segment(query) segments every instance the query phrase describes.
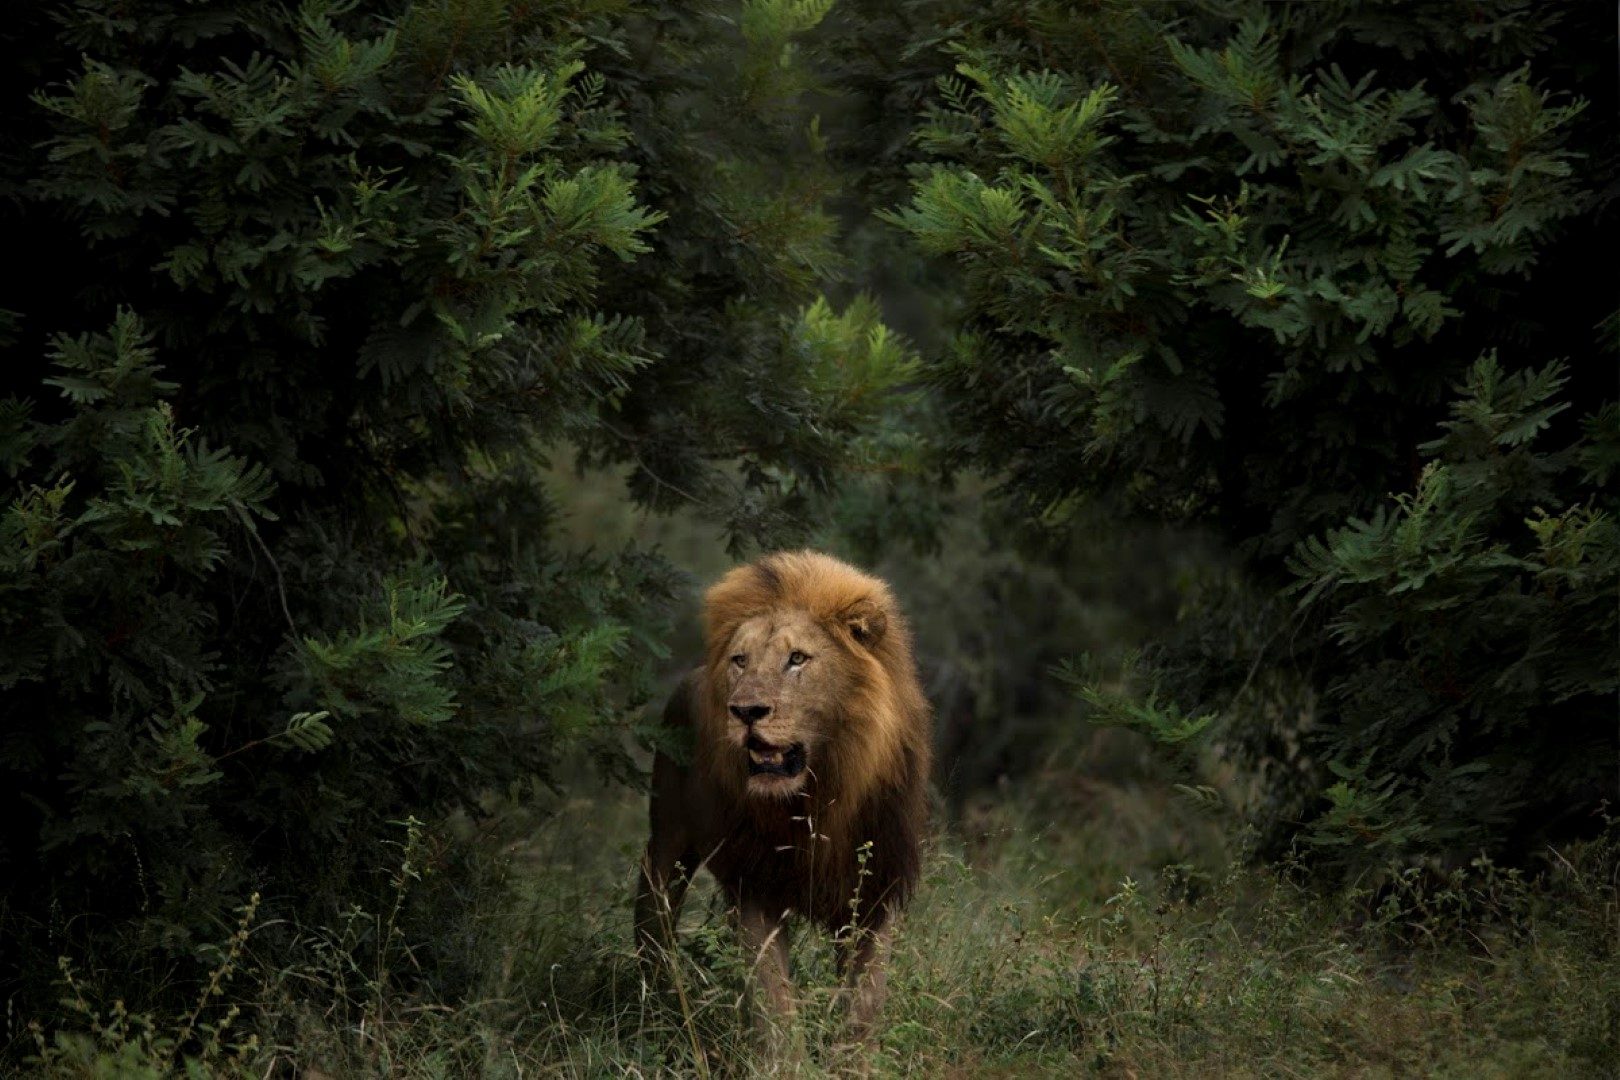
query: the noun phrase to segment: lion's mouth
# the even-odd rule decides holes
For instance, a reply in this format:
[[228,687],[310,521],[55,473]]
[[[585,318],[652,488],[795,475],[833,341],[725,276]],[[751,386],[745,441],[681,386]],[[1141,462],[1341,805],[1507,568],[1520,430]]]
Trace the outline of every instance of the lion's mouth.
[[802,743],[794,743],[785,747],[774,745],[754,735],[750,735],[745,743],[749,756],[748,772],[750,776],[759,775],[776,775],[791,778],[803,773],[806,765],[805,749]]

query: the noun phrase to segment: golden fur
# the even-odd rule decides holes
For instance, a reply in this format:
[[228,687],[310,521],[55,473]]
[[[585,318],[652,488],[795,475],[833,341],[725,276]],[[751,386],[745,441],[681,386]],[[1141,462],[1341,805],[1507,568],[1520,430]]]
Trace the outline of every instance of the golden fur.
[[930,713],[915,672],[909,629],[887,584],[832,557],[809,551],[776,554],[732,570],[707,592],[704,607],[706,700],[698,711],[697,763],[716,792],[738,799],[743,774],[726,748],[725,730],[735,724],[726,707],[728,653],[735,633],[750,619],[775,613],[804,612],[830,635],[848,681],[841,710],[844,723],[829,744],[827,755],[816,767],[824,833],[833,838],[832,849],[844,848],[852,839],[844,835],[858,807],[880,782],[913,770],[925,784],[931,749]]
[[[655,762],[650,814],[651,832],[637,908],[638,937],[644,945],[666,940],[687,881],[698,864],[707,865],[738,912],[746,934],[757,929],[780,955],[780,978],[762,974],[774,1002],[781,1005],[786,985],[785,935],[769,936],[788,916],[804,916],[837,933],[851,922],[850,899],[859,894],[859,928],[879,935],[908,897],[917,877],[930,759],[930,711],[917,677],[908,626],[887,584],[830,556],[801,550],[770,555],[729,572],[707,592],[704,608],[704,662],[689,674],[666,709],[666,722],[696,736],[692,763],[683,767],[661,753]],[[759,776],[757,747],[766,746],[767,762],[781,763],[790,744],[806,764],[791,776],[779,767]],[[864,945],[851,957],[849,976],[856,981],[876,950]],[[869,1014],[881,996],[881,971],[870,1000],[856,1011]]]

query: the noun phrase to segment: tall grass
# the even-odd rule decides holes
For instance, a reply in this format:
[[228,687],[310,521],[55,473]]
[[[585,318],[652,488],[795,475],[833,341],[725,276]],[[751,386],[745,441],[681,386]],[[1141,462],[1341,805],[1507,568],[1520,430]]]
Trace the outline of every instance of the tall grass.
[[[220,973],[188,1017],[130,1017],[119,1004],[97,1005],[64,967],[64,1013],[32,1031],[13,1019],[13,1040],[28,1043],[31,1070],[61,1076],[217,1075],[495,1077],[836,1075],[953,1076],[1602,1076],[1619,1074],[1616,849],[1612,838],[1553,854],[1536,881],[1482,862],[1447,873],[1411,868],[1332,896],[1319,895],[1290,867],[1255,869],[1170,788],[1124,774],[1109,784],[1054,767],[1023,792],[972,805],[961,836],[933,839],[922,885],[897,940],[881,1037],[870,1050],[847,1046],[831,947],[819,934],[799,930],[792,945],[800,1004],[786,1060],[761,1056],[742,1010],[745,964],[705,878],[688,899],[675,963],[681,993],[646,985],[630,951],[630,892],[645,816],[639,798],[614,790],[565,803],[526,843],[505,852],[506,885],[469,898],[460,932],[475,935],[485,968],[477,993],[436,1002],[410,976],[413,951],[396,933],[392,913],[348,912],[330,928],[304,934],[303,963],[275,970],[254,966],[252,910],[220,951]],[[392,871],[401,897],[413,886],[416,825]]]

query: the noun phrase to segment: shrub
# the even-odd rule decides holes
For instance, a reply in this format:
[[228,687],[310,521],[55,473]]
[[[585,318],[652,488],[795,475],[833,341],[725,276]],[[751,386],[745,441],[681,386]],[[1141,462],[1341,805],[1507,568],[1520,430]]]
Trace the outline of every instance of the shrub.
[[1613,302],[1586,274],[1614,192],[1601,184],[1616,145],[1584,91],[1598,65],[1581,46],[1606,31],[1587,11],[1485,3],[1459,23],[1445,4],[1379,8],[1322,4],[978,5],[919,3],[912,9],[953,62],[920,122],[912,199],[887,216],[927,254],[951,261],[967,306],[957,335],[926,369],[952,419],[952,439],[1031,518],[1064,530],[1083,504],[1214,526],[1244,561],[1247,580],[1262,595],[1297,582],[1302,614],[1276,604],[1246,606],[1261,622],[1238,628],[1233,605],[1188,611],[1181,643],[1157,654],[1166,699],[1124,709],[1137,725],[1184,740],[1189,717],[1223,717],[1207,729],[1285,797],[1267,800],[1283,843],[1303,816],[1311,838],[1348,863],[1420,852],[1526,851],[1534,840],[1597,827],[1591,813],[1612,783],[1615,646],[1615,503],[1606,484],[1615,444],[1612,367],[1594,330]]
[[[594,756],[613,776],[631,774],[623,735],[650,691],[676,572],[648,552],[565,553],[543,481],[549,451],[567,442],[638,467],[637,499],[658,506],[691,480],[683,460],[743,481],[723,499],[704,487],[702,509],[762,540],[792,534],[782,506],[816,497],[869,417],[849,402],[886,395],[906,363],[867,308],[836,311],[816,300],[829,269],[816,188],[799,192],[743,138],[702,143],[709,159],[670,165],[631,132],[668,123],[659,145],[699,145],[689,115],[769,116],[768,133],[802,123],[803,72],[792,45],[819,17],[813,4],[751,3],[740,31],[746,70],[686,80],[680,65],[720,16],[482,0],[290,4],[82,1],[30,6],[6,30],[8,117],[3,162],[7,233],[40,263],[8,302],[6,396],[0,397],[0,461],[10,486],[0,527],[1,905],[8,944],[0,978],[9,993],[64,952],[120,957],[107,977],[128,998],[173,998],[208,969],[198,950],[256,890],[269,928],[293,916],[317,926],[351,903],[381,911],[390,836],[413,814],[435,832],[452,812],[545,793],[564,750]],[[445,842],[428,846],[433,894],[453,906],[475,860]],[[465,977],[446,931],[422,977],[446,989]],[[742,214],[807,230],[801,243],[750,233]],[[708,331],[730,343],[724,363],[694,362]],[[424,897],[416,917],[442,932],[449,924]]]

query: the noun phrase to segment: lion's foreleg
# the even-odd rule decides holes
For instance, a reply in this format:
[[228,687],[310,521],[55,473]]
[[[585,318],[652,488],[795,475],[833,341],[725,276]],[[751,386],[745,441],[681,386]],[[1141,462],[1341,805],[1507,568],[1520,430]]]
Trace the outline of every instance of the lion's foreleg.
[[645,965],[650,965],[670,955],[675,943],[674,931],[678,921],[693,869],[674,853],[655,841],[648,845],[641,864],[635,910],[635,935],[638,954]]
[[870,1041],[887,995],[886,969],[892,948],[893,931],[892,924],[886,923],[875,929],[857,931],[840,943],[840,965],[843,975],[843,992],[849,1002],[850,1018],[850,1034],[855,1041]]
[[773,915],[757,905],[743,903],[737,915],[740,935],[750,964],[749,992],[750,998],[749,1009],[755,1030],[772,1050],[783,1046],[795,1011],[795,1004],[789,970],[788,931],[784,913]]
[[696,869],[696,854],[681,812],[685,772],[661,752],[655,756],[649,804],[649,839],[640,867],[635,908],[635,934],[637,953],[646,969],[654,968],[660,960],[673,958],[675,933],[686,889]]

